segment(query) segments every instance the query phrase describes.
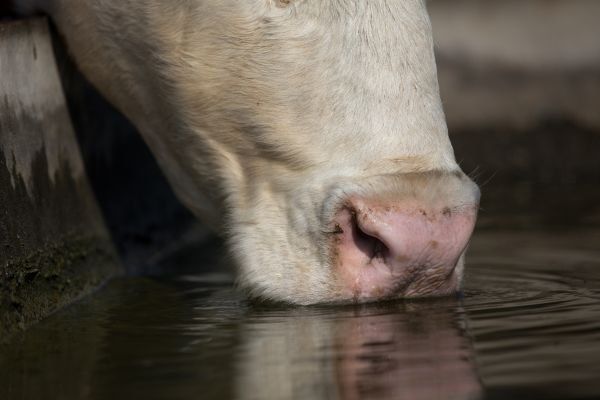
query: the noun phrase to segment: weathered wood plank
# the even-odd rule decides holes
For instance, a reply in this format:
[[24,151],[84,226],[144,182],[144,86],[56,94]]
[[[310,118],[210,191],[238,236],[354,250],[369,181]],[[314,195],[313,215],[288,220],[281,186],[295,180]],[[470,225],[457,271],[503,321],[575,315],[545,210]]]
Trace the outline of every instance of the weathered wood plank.
[[0,23],[0,340],[40,319],[64,305],[98,287],[108,278],[120,270],[113,247],[87,180],[79,149],[74,135],[55,63],[46,20],[39,19]]

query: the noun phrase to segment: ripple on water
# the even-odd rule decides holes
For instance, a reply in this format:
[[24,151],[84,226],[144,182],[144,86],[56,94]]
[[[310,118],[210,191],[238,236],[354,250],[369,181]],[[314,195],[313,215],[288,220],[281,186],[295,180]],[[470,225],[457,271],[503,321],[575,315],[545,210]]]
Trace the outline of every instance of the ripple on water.
[[528,390],[541,398],[577,398],[581,396],[593,397],[600,395],[600,271],[600,239],[595,231],[586,233],[544,234],[519,233],[483,235],[471,259],[464,303],[468,319],[468,329],[476,356],[478,371],[485,386],[494,389]]

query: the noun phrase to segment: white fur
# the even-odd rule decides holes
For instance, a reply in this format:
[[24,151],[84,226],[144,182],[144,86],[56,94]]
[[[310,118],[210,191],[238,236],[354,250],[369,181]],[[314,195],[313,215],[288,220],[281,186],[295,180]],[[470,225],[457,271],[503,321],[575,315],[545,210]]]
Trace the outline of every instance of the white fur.
[[430,24],[423,0],[144,0],[38,0],[35,5],[52,16],[83,73],[137,126],[182,201],[202,220],[227,237],[239,267],[239,283],[255,296],[303,304],[339,300],[329,257],[327,230],[332,209],[349,193],[375,192],[387,185],[378,176],[388,173],[390,183],[403,173],[457,170],[439,97]]

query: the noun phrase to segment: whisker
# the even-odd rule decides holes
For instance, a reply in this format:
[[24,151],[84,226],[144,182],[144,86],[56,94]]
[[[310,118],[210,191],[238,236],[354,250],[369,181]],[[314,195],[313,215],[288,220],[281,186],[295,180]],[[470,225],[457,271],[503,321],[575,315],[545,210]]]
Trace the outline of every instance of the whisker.
[[493,179],[494,179],[498,172],[496,171],[494,171],[490,177],[485,181],[478,186],[482,187],[488,184]]

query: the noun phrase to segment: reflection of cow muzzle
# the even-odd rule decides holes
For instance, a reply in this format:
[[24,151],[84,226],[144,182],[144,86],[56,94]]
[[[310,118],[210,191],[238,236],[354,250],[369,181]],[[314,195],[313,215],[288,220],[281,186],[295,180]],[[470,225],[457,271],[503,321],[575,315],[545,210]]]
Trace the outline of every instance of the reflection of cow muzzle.
[[468,345],[455,320],[456,305],[454,299],[413,305],[423,313],[406,310],[404,305],[390,304],[383,306],[371,306],[343,311],[336,308],[333,315],[318,309],[297,309],[294,316],[274,318],[270,323],[266,318],[254,319],[256,326],[245,325],[243,331],[247,333],[242,349],[243,357],[238,365],[237,398],[269,398],[278,399],[307,398],[315,399],[326,398],[354,399],[369,398],[431,399],[436,398],[473,398],[482,391],[472,364]]

